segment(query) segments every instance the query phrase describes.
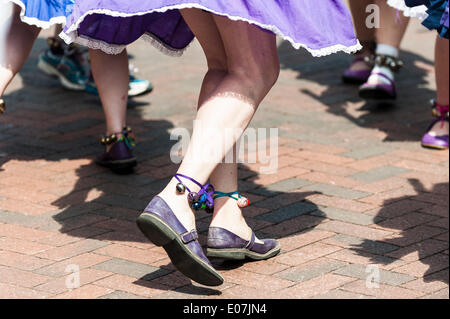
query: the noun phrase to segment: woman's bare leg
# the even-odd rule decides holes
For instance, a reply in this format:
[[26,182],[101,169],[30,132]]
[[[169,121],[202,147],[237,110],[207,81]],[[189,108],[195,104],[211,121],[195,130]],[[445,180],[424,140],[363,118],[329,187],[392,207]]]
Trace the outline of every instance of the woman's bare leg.
[[410,18],[405,16],[400,12],[388,5],[386,0],[377,0],[376,3],[380,8],[380,27],[376,31],[376,39],[378,43],[392,46],[399,49],[403,38],[410,20]]
[[[198,38],[203,48],[210,67],[218,69],[222,72],[226,64],[226,72],[221,80],[207,82],[203,87],[203,99],[196,117],[197,121],[201,123],[203,129],[210,129],[218,134],[212,136],[208,135],[198,125],[194,125],[193,135],[186,154],[178,172],[191,177],[201,183],[205,183],[226,154],[235,144],[238,136],[226,136],[226,130],[235,131],[242,131],[246,128],[258,106],[275,82],[278,76],[279,68],[275,36],[259,29],[244,22],[234,22],[226,18],[209,15],[213,20],[198,14],[199,10],[195,9],[186,9],[181,12]],[[159,195],[171,206],[177,217],[187,229],[195,229],[195,221],[194,216],[189,206],[186,196],[176,196],[175,187],[178,181],[173,179]],[[216,36],[202,34],[202,30],[207,30],[212,25],[212,20],[218,31]],[[213,50],[222,42],[225,54],[218,54]],[[183,181],[190,189],[199,190],[196,185],[188,181]],[[216,87],[212,89],[208,86],[214,82]],[[226,55],[226,63],[220,61]],[[216,157],[211,157],[216,152]]]
[[[392,56],[398,59],[400,45],[406,31],[410,18],[406,17],[400,12],[388,5],[386,0],[377,0],[376,3],[380,8],[380,26],[376,31],[376,37],[377,43],[376,54]],[[377,84],[381,83],[390,84],[390,81],[381,76],[377,75],[377,73],[381,73],[388,77],[392,82],[394,79],[394,74],[392,70],[385,66],[380,66],[376,65],[373,70],[371,75],[368,80],[368,83],[373,84]]]
[[[366,24],[366,20],[367,14],[366,9],[369,5],[373,3],[373,0],[350,0],[349,4],[352,15],[356,33],[356,36],[363,46],[362,50],[355,54],[355,57],[364,57],[369,56],[373,53],[373,49],[371,46],[375,41],[375,28],[369,28]],[[354,63],[353,62],[350,68],[352,70],[362,70],[370,68],[368,64],[363,61],[358,62]]]
[[[437,89],[436,102],[441,105],[449,105],[449,40],[441,38],[437,35],[435,50],[435,63],[436,85]],[[429,132],[429,134],[436,136],[441,136],[449,134],[449,123],[440,121],[433,126]]]
[[117,55],[110,55],[105,53],[100,50],[90,50],[91,66],[92,73],[97,87],[104,111],[106,120],[106,134],[109,135],[115,133],[119,135],[126,123],[126,113],[128,94],[129,75],[128,58],[126,50]]
[[439,104],[444,105],[449,105],[449,40],[437,36],[435,50],[435,66],[436,76],[437,96],[436,100]]
[[[236,205],[236,201],[232,199],[224,197],[215,200],[215,207],[213,216],[211,226],[219,226],[227,229],[244,239],[250,239],[252,231],[246,223],[240,208]],[[199,109],[203,104],[220,84],[227,73],[227,59],[222,41],[219,43],[205,48],[205,53],[209,53],[208,62],[208,71],[204,78],[198,104]],[[211,15],[201,11],[193,11],[183,17],[204,45],[212,44],[214,39],[220,38],[220,34]],[[237,162],[235,157],[234,163],[219,163],[211,175],[210,181],[218,191],[225,192],[233,192],[238,190]],[[196,23],[200,17],[209,22],[210,27],[204,29]]]
[[6,34],[5,43],[0,43],[0,98],[2,97],[7,87],[14,77],[19,71],[28,57],[30,53],[35,40],[40,32],[40,28],[23,23],[20,18],[20,8],[14,4],[14,11],[10,26],[5,25],[8,29],[4,30]]

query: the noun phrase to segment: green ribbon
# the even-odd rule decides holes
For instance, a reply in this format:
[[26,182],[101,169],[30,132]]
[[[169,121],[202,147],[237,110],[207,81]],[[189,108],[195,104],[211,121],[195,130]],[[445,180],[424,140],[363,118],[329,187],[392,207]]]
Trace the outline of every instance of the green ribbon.
[[[240,195],[238,191],[227,193],[216,191],[214,193],[215,196],[212,198],[215,199],[223,197],[229,197],[233,199],[237,200],[243,196],[241,195]],[[239,197],[237,198],[236,198],[232,195],[236,195]]]

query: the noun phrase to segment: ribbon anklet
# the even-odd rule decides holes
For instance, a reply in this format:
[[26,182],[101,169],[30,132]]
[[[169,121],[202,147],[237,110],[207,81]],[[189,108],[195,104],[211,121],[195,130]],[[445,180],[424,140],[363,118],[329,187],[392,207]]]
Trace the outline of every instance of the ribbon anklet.
[[[214,206],[214,202],[213,195],[215,191],[213,185],[209,184],[203,185],[192,178],[188,176],[178,173],[173,176],[180,182],[176,186],[176,190],[178,194],[184,194],[188,190],[188,200],[192,209],[196,211],[204,210],[208,213],[213,213]],[[180,178],[184,178],[191,181],[200,187],[200,191],[196,192],[191,191],[181,180]]]

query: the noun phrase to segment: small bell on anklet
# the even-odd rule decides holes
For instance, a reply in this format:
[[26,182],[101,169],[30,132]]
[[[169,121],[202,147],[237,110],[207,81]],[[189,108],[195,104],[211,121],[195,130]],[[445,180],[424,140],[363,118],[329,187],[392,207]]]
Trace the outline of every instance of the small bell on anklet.
[[186,189],[185,185],[181,184],[183,183],[179,183],[176,185],[176,189],[177,193],[182,194],[184,194]]
[[196,202],[198,201],[200,197],[199,197],[198,193],[194,192],[191,192],[188,194],[188,198],[189,202]]
[[192,204],[192,208],[197,211],[201,209],[202,204],[199,202],[195,202]]
[[248,199],[249,198],[244,197],[240,197],[237,201],[237,203],[239,208],[243,208],[248,207],[250,203]]

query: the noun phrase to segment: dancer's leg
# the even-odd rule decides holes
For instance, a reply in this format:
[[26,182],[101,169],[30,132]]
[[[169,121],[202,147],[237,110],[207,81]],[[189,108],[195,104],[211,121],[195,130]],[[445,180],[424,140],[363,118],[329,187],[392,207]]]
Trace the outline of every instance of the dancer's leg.
[[[435,50],[435,63],[436,85],[437,89],[436,102],[440,105],[449,105],[449,40],[441,38],[437,35]],[[439,121],[433,126],[429,132],[433,136],[441,136],[449,134],[449,122],[445,121],[443,122]]]
[[449,40],[437,36],[436,42],[435,53],[435,66],[436,76],[437,96],[436,100],[439,104],[444,105],[449,105]]
[[388,5],[386,0],[377,0],[376,3],[380,8],[380,27],[376,29],[376,37],[377,43],[389,45],[395,48],[399,49],[402,40],[405,33],[410,20],[410,18],[405,16],[400,12]]
[[[222,17],[212,17],[218,31],[219,38],[202,37],[201,30],[207,30],[211,25],[211,19],[196,18],[196,27],[192,23],[191,14],[195,15],[198,10],[194,9],[187,9],[182,12],[187,22],[191,21],[192,27],[204,49],[209,65],[214,64],[210,56],[217,56],[208,49],[222,43],[226,57],[226,74],[207,99],[201,105],[196,118],[204,128],[209,128],[218,133],[214,137],[206,135],[196,126],[186,155],[178,171],[193,178],[204,184],[218,164],[233,146],[239,136],[227,139],[225,132],[228,129],[235,130],[245,130],[259,104],[276,81],[279,69],[276,44],[274,35],[261,30],[244,22],[235,22]],[[160,195],[170,206],[180,220],[187,229],[195,228],[194,217],[188,203],[186,196],[179,196],[175,193],[176,179],[172,180]],[[198,189],[196,185],[187,181],[183,181],[191,189]],[[217,158],[211,158],[210,154],[214,153],[220,147]]]
[[[373,52],[373,47],[375,40],[375,28],[368,28],[366,24],[366,20],[367,14],[366,9],[369,5],[373,3],[373,0],[350,0],[349,4],[353,19],[356,33],[358,39],[363,46],[362,50],[355,54],[355,58],[370,56]],[[350,66],[351,70],[363,70],[369,68],[368,64],[363,61],[357,61]]]
[[[376,54],[392,56],[398,59],[400,45],[406,31],[410,18],[406,17],[400,12],[388,5],[386,0],[377,0],[376,3],[380,8],[380,26],[376,31],[376,35],[377,45]],[[394,73],[389,67],[376,65],[373,70],[372,73],[367,82],[371,84],[376,84],[380,83],[389,84],[394,80]],[[392,81],[390,81],[379,75],[381,73]]]
[[127,97],[129,78],[128,59],[126,50],[117,55],[109,55],[99,50],[90,50],[91,64],[91,70],[97,86],[104,111],[106,120],[106,134],[110,135],[114,133],[120,133],[126,124],[126,117]]
[[[241,211],[234,200],[226,197],[215,199],[215,207],[211,226],[219,226],[227,229],[244,239],[250,239],[252,231],[246,223]],[[204,78],[198,104],[199,109],[219,85],[227,73],[227,60],[223,44],[220,40],[220,43],[203,48],[208,55],[208,71]],[[186,21],[197,35],[203,45],[206,46],[213,43],[212,40],[220,38],[220,34],[211,15],[201,11],[194,11],[184,17]],[[238,188],[237,167],[237,162],[235,159],[233,163],[219,163],[211,175],[210,180],[217,190],[224,192],[235,192]],[[204,29],[196,23],[201,18],[209,22],[210,27]]]
[[14,6],[14,11],[11,23],[6,32],[5,43],[0,44],[0,68],[0,98],[2,97],[7,87],[13,78],[19,71],[28,57],[35,41],[41,29],[37,27],[28,25],[20,20],[20,9],[18,6]]

